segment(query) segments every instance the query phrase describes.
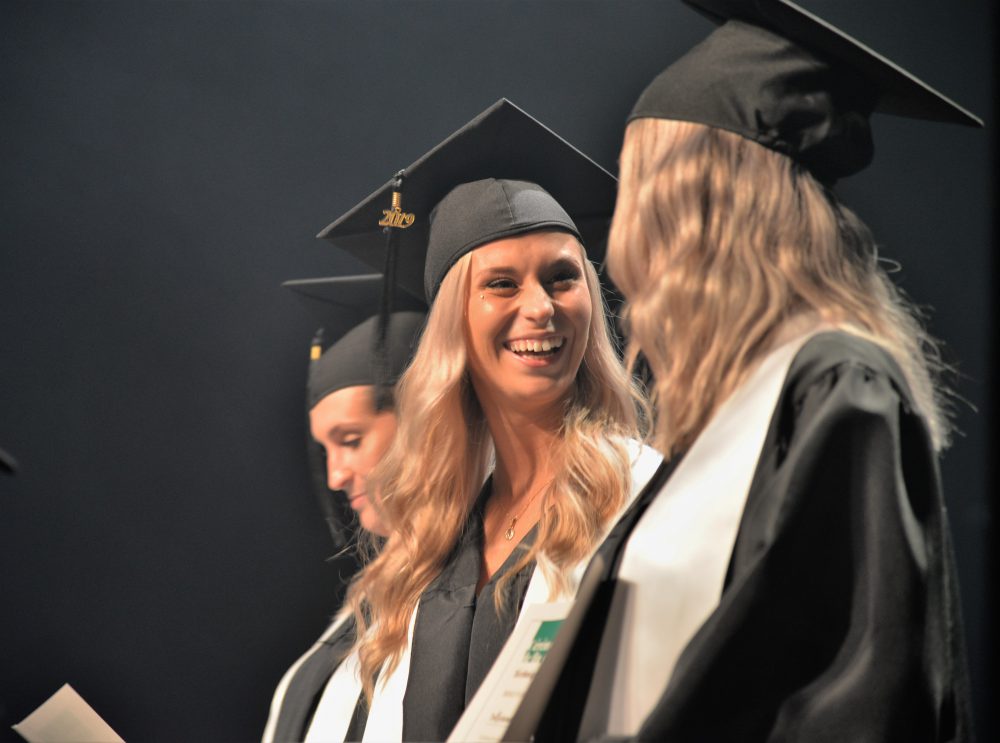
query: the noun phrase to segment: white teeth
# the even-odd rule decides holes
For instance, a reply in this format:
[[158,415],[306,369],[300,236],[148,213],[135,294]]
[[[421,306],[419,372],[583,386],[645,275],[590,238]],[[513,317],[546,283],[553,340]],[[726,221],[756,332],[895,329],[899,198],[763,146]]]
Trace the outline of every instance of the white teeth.
[[560,337],[554,337],[541,340],[527,340],[529,339],[509,341],[506,346],[512,351],[516,353],[523,353],[527,352],[538,353],[546,353],[560,348],[564,342],[564,338]]

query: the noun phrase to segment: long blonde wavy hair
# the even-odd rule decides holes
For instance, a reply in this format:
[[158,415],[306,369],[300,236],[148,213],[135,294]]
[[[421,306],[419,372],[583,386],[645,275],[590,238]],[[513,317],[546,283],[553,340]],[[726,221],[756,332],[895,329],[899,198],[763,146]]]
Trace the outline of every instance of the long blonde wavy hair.
[[[370,700],[376,674],[386,678],[396,668],[407,641],[408,623],[422,593],[441,570],[459,538],[491,466],[494,453],[493,442],[467,372],[466,309],[470,283],[471,254],[466,254],[446,274],[429,314],[426,327],[412,363],[399,382],[396,395],[399,425],[393,445],[369,479],[378,487],[380,506],[392,535],[351,586],[347,595],[358,625],[358,646],[364,691]],[[536,559],[557,593],[567,589],[569,572],[595,545],[607,522],[622,507],[631,486],[629,457],[624,439],[639,435],[637,408],[645,404],[613,345],[598,277],[584,254],[585,277],[593,309],[587,345],[565,412],[555,451],[550,453],[558,476],[541,494],[542,511],[535,543],[498,584],[495,596],[500,609],[506,583],[523,567]]]
[[880,266],[873,237],[862,221],[793,160],[733,133],[699,124],[647,118],[634,120],[627,128],[620,160],[620,188],[609,241],[609,273],[627,298],[625,319],[629,340],[625,358],[632,368],[642,353],[656,379],[650,396],[657,413],[653,438],[656,446],[671,455],[688,448],[720,405],[745,378],[790,321],[811,314],[828,324],[844,327],[885,347],[901,366],[938,449],[948,444],[949,428],[946,399],[934,382],[943,367],[937,346],[922,327],[918,314]]

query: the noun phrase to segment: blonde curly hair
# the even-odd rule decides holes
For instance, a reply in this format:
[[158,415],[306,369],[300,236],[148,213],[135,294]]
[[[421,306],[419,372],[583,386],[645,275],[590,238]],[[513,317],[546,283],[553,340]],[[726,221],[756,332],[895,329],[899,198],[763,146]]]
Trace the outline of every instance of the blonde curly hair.
[[625,321],[629,337],[625,360],[633,367],[642,352],[656,379],[650,396],[655,408],[654,445],[671,455],[689,447],[723,401],[735,390],[789,322],[810,312],[826,323],[847,328],[885,347],[900,364],[939,449],[947,445],[950,429],[944,393],[934,382],[943,367],[937,346],[919,322],[919,315],[880,266],[873,236],[860,219],[792,159],[730,132],[694,123],[648,118],[634,120],[627,128],[620,160],[620,186],[609,242],[608,272],[627,298]]

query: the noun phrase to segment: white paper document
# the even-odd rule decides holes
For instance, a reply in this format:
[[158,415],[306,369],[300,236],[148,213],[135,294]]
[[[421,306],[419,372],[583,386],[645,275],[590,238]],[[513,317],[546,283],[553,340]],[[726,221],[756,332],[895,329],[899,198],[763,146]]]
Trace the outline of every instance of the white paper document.
[[30,743],[124,743],[123,739],[93,710],[69,684],[64,684],[57,692],[21,722],[13,726],[14,730]]
[[501,740],[510,722],[550,648],[563,621],[572,606],[572,601],[529,605],[525,607],[518,622],[494,664],[448,739],[449,743],[494,743]]

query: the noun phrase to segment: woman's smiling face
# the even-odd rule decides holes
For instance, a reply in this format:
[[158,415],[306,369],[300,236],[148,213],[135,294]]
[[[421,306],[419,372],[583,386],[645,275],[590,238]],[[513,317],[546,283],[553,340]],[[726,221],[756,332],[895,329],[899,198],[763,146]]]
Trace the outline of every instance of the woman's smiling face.
[[582,248],[576,238],[564,232],[547,231],[502,239],[480,246],[471,253],[466,319],[470,374],[475,391],[484,407],[494,404],[527,412],[556,404],[564,400],[571,389],[587,346],[592,312],[592,302],[584,271]]

